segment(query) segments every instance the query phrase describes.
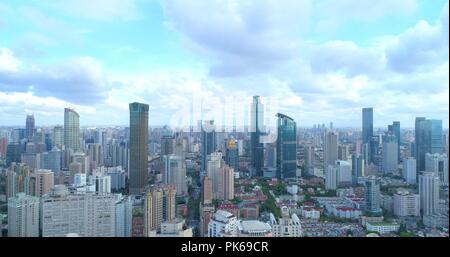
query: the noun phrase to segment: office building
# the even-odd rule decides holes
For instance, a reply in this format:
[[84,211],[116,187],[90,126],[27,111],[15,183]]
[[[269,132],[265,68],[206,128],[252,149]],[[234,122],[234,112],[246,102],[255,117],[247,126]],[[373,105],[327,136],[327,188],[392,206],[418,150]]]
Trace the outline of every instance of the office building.
[[314,171],[314,168],[315,150],[313,145],[312,145],[309,144],[304,146],[304,169],[306,173],[306,174],[313,175]]
[[42,161],[41,162],[41,168],[50,170],[56,174],[59,174],[61,170],[61,151],[56,148],[52,150],[51,151],[42,153],[41,156]]
[[111,193],[111,177],[107,175],[105,175],[101,173],[95,173],[89,176],[89,184],[95,186],[95,192],[102,193]]
[[360,177],[364,177],[365,175],[365,164],[364,159],[362,155],[358,155],[355,153],[353,154],[352,155],[352,182],[354,185],[357,184],[358,178]]
[[75,151],[80,150],[80,126],[79,121],[80,117],[78,113],[74,110],[69,108],[65,108],[64,111],[64,144],[66,148],[69,148],[74,150]]
[[254,175],[261,177],[263,176],[264,158],[264,146],[262,140],[262,136],[265,131],[264,122],[264,107],[260,100],[260,96],[253,96],[253,101],[251,105],[251,120],[250,129],[251,139],[250,143],[251,147],[250,154],[251,152],[251,165],[254,170]]
[[387,134],[389,135],[387,135],[383,137],[382,149],[383,154],[382,161],[382,167],[384,174],[392,173],[396,173],[398,170],[398,145],[396,137],[393,135]]
[[205,172],[207,168],[208,156],[209,155],[216,151],[216,135],[214,121],[212,120],[205,120],[201,125],[201,166],[201,172]]
[[77,152],[72,155],[72,157],[73,163],[77,163],[81,164],[81,172],[86,174],[90,174],[89,156],[81,152]]
[[161,141],[160,156],[169,155],[174,153],[174,139],[172,131],[166,127],[165,126],[162,132],[161,139]]
[[10,167],[6,173],[6,198],[14,197],[17,193],[24,192],[29,194],[30,188],[30,183],[29,179],[31,176],[31,171],[29,167],[22,163],[12,163]]
[[340,160],[347,161],[349,157],[348,158],[349,154],[349,146],[347,145],[338,145],[338,160]]
[[219,152],[213,152],[209,157],[209,159],[207,163],[207,176],[211,179],[212,185],[213,198],[218,200],[220,193],[219,195],[220,179],[220,171],[221,167],[225,164],[222,164],[222,154]]
[[324,155],[324,168],[328,165],[334,165],[337,160],[338,156],[338,135],[337,133],[333,131],[328,131],[325,136],[323,153]]
[[369,152],[368,156],[369,160],[365,159],[368,166],[372,161],[371,159],[371,155],[370,151],[371,147],[370,146],[373,135],[373,108],[363,108],[362,111],[362,144],[368,146]]
[[430,172],[432,172],[438,176],[440,180],[441,185],[448,186],[448,159],[447,155],[443,154],[439,154],[437,153],[433,154],[427,153],[425,157],[425,171]]
[[53,146],[57,146],[59,147],[63,145],[64,141],[64,128],[61,126],[55,126],[53,129],[53,141],[52,139]]
[[352,167],[350,162],[339,160],[337,160],[335,164],[335,165],[337,169],[337,175],[336,177],[337,181],[337,185],[342,186],[350,186],[352,183]]
[[39,237],[39,197],[30,196],[23,193],[17,193],[17,195],[8,199],[8,237]]
[[25,137],[29,142],[33,141],[35,133],[35,120],[34,115],[27,115],[26,120],[25,133]]
[[296,131],[297,129],[295,121],[291,118],[283,114],[278,113],[276,116],[278,117],[277,124],[278,133],[277,136],[277,145],[276,149],[277,153],[276,161],[277,165],[277,178],[281,179],[288,178],[296,178],[297,162],[297,158],[296,152],[297,144]]
[[416,159],[412,157],[407,157],[407,158],[403,160],[403,177],[408,184],[417,184],[416,167]]
[[238,145],[238,141],[234,139],[229,139],[226,144],[225,163],[231,167],[237,172],[239,171],[239,162]]
[[439,191],[440,183],[438,175],[433,172],[425,172],[419,176],[419,185],[420,203],[422,215],[427,216],[439,213],[438,212],[439,206]]
[[425,157],[428,152],[432,154],[436,153],[440,154],[443,153],[442,130],[442,120],[428,120],[422,117],[417,117],[415,123],[415,140],[417,167],[417,175],[421,171],[425,171]]
[[234,169],[225,164],[220,168],[219,181],[219,186],[218,199],[225,200],[230,200],[234,199]]
[[162,183],[167,184],[171,184],[176,186],[176,190],[178,195],[183,195],[187,194],[186,171],[184,160],[182,157],[174,154],[170,154],[172,155],[167,155],[163,156],[164,171],[162,175]]
[[398,161],[399,163],[401,158],[400,153],[401,138],[400,127],[400,122],[398,121],[394,121],[392,125],[388,125],[388,132],[394,135],[397,140],[397,151]]
[[138,103],[132,103],[129,105],[130,113],[130,151],[129,189],[130,194],[139,194],[144,191],[144,189],[147,183],[148,171],[148,117],[149,105]]
[[132,200],[130,196],[125,196],[120,195],[116,198],[115,207],[115,237],[131,237],[132,227],[132,212],[133,204]]

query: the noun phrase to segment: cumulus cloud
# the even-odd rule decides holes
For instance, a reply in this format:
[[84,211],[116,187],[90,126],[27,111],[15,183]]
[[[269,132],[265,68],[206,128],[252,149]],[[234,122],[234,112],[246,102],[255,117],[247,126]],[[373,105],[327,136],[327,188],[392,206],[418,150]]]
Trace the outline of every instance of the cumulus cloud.
[[448,12],[448,2],[444,8],[441,16],[436,25],[431,25],[427,22],[422,20],[418,22],[416,26],[407,30],[396,38],[388,47],[386,51],[387,60],[390,68],[398,72],[412,72],[421,69],[429,69],[433,68],[435,64],[439,64],[443,61],[448,60],[449,54],[448,50],[449,44],[449,34],[448,25],[449,21]]
[[272,0],[254,1],[231,1],[209,0],[191,1],[165,0],[162,5],[170,25],[184,35],[189,44],[193,44],[192,49],[207,59],[211,60],[211,74],[219,76],[229,76],[246,74],[250,71],[255,72],[267,70],[282,62],[294,58],[299,50],[298,45],[298,34],[306,27],[312,6],[311,1],[284,1],[282,5],[277,1]]
[[76,57],[64,62],[52,65],[29,65],[21,69],[17,69],[20,61],[13,58],[12,50],[1,50],[7,58],[0,58],[0,71],[1,67],[5,66],[4,72],[0,72],[0,90],[6,92],[32,92],[38,96],[50,96],[74,103],[94,103],[98,101],[102,101],[106,96],[107,82],[100,63],[91,57]]
[[371,74],[375,72],[379,72],[384,66],[383,61],[383,56],[374,49],[361,48],[351,41],[330,41],[314,48],[311,58],[311,66],[313,71],[317,73],[343,72],[352,76],[364,74]]

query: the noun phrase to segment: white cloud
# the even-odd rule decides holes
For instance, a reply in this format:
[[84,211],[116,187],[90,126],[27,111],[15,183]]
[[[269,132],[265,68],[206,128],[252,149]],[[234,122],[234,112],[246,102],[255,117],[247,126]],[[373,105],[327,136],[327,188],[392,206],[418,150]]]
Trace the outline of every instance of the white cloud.
[[120,20],[125,21],[138,19],[140,16],[137,0],[94,0],[96,1],[88,0],[69,0],[61,3],[56,3],[59,5],[67,12],[77,17],[91,20],[102,21],[115,21]]
[[14,55],[14,54],[10,49],[6,48],[0,48],[0,73],[5,72],[17,72],[21,63]]
[[407,30],[401,34],[390,44],[386,50],[386,54],[388,62],[390,68],[398,72],[412,72],[421,69],[431,69],[437,64],[449,59],[449,54],[448,50],[449,44],[449,36],[448,25],[449,21],[448,12],[448,2],[443,9],[442,14],[436,25],[431,25],[427,22],[422,20],[415,26]]

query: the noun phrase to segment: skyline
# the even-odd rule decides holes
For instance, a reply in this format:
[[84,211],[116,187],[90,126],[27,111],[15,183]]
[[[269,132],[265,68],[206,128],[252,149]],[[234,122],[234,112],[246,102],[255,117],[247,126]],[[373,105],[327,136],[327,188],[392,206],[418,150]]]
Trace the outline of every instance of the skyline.
[[[0,125],[5,126],[24,126],[26,114],[34,114],[37,126],[63,124],[63,108],[72,107],[80,114],[80,126],[99,126],[126,125],[128,121],[128,103],[139,102],[150,104],[149,123],[151,127],[170,124],[170,119],[182,106],[191,103],[212,108],[215,102],[231,102],[235,112],[244,112],[249,106],[253,95],[275,98],[280,104],[278,112],[291,116],[301,128],[333,121],[335,127],[361,127],[360,109],[367,106],[374,107],[374,127],[382,128],[398,120],[403,128],[413,128],[415,116],[442,120],[444,128],[448,128],[448,1],[422,1],[418,0],[380,1],[373,7],[358,1],[293,1],[275,2],[201,1],[189,4],[173,0],[116,0],[112,1],[61,1],[57,3],[38,1],[17,1],[0,4],[0,34],[0,103]],[[212,118],[218,116],[217,111],[209,113]]]

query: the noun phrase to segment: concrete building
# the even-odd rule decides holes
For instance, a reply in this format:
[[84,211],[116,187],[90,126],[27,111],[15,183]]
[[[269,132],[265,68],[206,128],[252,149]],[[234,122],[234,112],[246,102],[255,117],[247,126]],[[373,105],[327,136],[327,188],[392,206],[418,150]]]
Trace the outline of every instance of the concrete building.
[[375,222],[368,222],[367,221],[366,226],[367,231],[374,231],[380,233],[378,234],[383,234],[399,232],[398,231],[400,227],[401,226],[397,223],[393,222],[394,223],[382,222],[377,223]]
[[174,219],[176,211],[175,208],[176,204],[176,197],[175,199],[176,191],[173,186],[165,185],[151,188],[145,195],[144,202],[144,236],[148,237],[155,231],[160,232],[162,221],[170,221]]
[[325,188],[328,190],[335,190],[337,187],[337,167],[334,165],[328,165],[327,167],[326,165],[325,182]]
[[183,195],[187,194],[186,171],[186,167],[184,161],[184,157],[173,154],[163,156],[164,170],[162,174],[162,183],[167,184],[171,184],[176,186],[177,194],[179,195]]
[[237,229],[238,233],[237,236],[240,237],[272,237],[272,230],[271,226],[267,223],[256,220],[239,220],[237,223]]
[[383,137],[382,149],[382,169],[384,174],[391,173],[396,173],[398,169],[398,142],[397,138],[393,135],[387,134],[389,135],[387,135]]
[[284,205],[281,209],[282,217],[277,220],[271,213],[270,216],[270,224],[272,228],[273,237],[302,237],[302,230],[300,221],[297,215],[294,213],[291,215],[289,215],[289,209]]
[[394,195],[393,199],[394,203],[393,205],[394,209],[394,215],[401,217],[410,216],[420,216],[420,195],[416,194],[411,194],[407,191],[399,191]]
[[365,195],[366,207],[366,211],[369,215],[376,216],[381,216],[382,212],[381,208],[380,207],[380,200],[381,196],[380,191],[380,186],[376,178],[377,177],[372,176],[368,177],[365,183]]
[[131,237],[132,227],[132,213],[133,203],[130,196],[121,197],[123,196],[119,194],[116,199],[115,206],[115,237]]
[[54,184],[54,173],[50,170],[42,169],[38,169],[33,175],[35,178],[35,194],[33,195],[41,197],[46,194],[50,192],[51,188],[53,188]]
[[71,233],[76,233],[83,237],[115,237],[115,196],[110,194],[86,193],[69,193],[67,189],[64,185],[56,185],[49,194],[45,195],[41,198],[41,228],[43,237],[61,237]]
[[335,165],[336,165],[337,170],[337,174],[336,179],[337,177],[337,185],[342,186],[350,186],[352,183],[352,168],[351,163],[347,161],[337,160]]
[[12,197],[8,199],[8,237],[39,237],[39,197],[29,196],[24,193],[17,193],[16,196]]
[[338,160],[338,134],[334,131],[328,131],[325,136],[323,152],[324,158],[324,168],[328,165],[334,165],[337,160]]
[[237,227],[238,221],[236,217],[232,214],[228,212],[221,210],[217,210],[211,219],[208,225],[208,237],[236,237],[237,235]]
[[407,157],[407,158],[403,160],[403,170],[402,174],[404,179],[405,179],[408,184],[417,184],[416,167],[416,162],[415,158],[411,157]]
[[448,168],[448,159],[447,155],[443,154],[439,154],[437,153],[433,154],[427,153],[425,156],[425,171],[434,173],[438,176],[440,180],[440,184],[444,186],[448,186],[448,177],[449,173]]
[[211,179],[212,185],[213,198],[217,200],[220,196],[219,197],[220,177],[220,172],[222,165],[223,167],[222,160],[222,154],[219,152],[214,152],[209,157],[209,161],[208,159],[206,169],[207,173],[207,176]]
[[89,184],[95,186],[95,192],[104,193],[111,193],[111,177],[107,175],[105,175],[101,173],[95,173],[97,174],[90,175],[89,178]]
[[419,176],[419,185],[420,203],[422,215],[426,216],[438,213],[439,205],[439,191],[440,183],[438,175],[433,172],[425,172]]
[[174,220],[162,222],[161,227],[160,233],[156,233],[156,230],[153,230],[151,234],[148,236],[153,237],[192,237],[193,235],[192,228],[187,228],[185,224],[185,221],[181,219],[174,219]]
[[219,193],[217,198],[223,200],[230,200],[234,199],[234,169],[225,164],[220,168],[219,187]]
[[212,202],[213,196],[212,187],[212,183],[211,179],[207,176],[205,176],[203,180],[202,187],[203,185],[203,204],[211,204]]

